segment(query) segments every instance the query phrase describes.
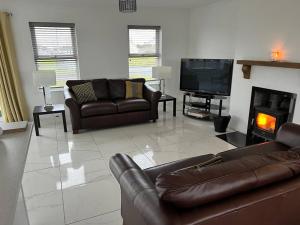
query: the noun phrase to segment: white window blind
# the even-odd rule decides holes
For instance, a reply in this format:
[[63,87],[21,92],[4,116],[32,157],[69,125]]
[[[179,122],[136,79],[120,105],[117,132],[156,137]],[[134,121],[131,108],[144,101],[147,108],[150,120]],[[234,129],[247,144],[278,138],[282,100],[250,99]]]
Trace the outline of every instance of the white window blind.
[[141,77],[147,79],[152,79],[152,67],[160,65],[161,57],[161,46],[160,42],[161,36],[161,28],[158,26],[141,26],[132,25],[128,26],[129,38],[129,78],[139,78]]
[[79,75],[78,61],[77,46],[75,28],[75,24],[67,23],[53,23],[33,22],[29,23],[30,28],[33,48],[34,54],[34,58],[37,70],[55,70],[56,72],[57,86],[64,86],[67,80],[74,80],[78,79]]

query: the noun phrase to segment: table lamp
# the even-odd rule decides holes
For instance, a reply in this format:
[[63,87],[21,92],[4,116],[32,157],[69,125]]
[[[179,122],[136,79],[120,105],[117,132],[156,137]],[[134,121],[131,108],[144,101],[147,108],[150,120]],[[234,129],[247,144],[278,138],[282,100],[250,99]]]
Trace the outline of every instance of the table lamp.
[[160,87],[161,85],[161,81],[163,81],[163,87],[162,96],[165,97],[166,95],[165,91],[166,83],[166,79],[171,78],[172,71],[172,67],[164,66],[159,66],[157,67],[152,67],[152,75],[154,78],[158,78],[160,81]]
[[33,74],[33,79],[35,87],[40,88],[42,88],[43,92],[44,100],[44,104],[45,102],[44,108],[46,111],[50,111],[53,109],[53,105],[51,104],[47,104],[46,99],[45,87],[48,87],[56,85],[56,72],[51,70],[41,70],[37,71],[34,71]]

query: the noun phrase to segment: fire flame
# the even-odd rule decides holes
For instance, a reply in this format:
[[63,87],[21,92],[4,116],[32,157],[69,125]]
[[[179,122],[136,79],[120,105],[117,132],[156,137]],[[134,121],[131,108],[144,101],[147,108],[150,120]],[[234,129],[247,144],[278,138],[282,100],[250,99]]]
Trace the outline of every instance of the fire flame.
[[266,130],[266,131],[274,133],[276,128],[276,118],[272,116],[262,113],[258,113],[256,120],[257,127],[261,129]]

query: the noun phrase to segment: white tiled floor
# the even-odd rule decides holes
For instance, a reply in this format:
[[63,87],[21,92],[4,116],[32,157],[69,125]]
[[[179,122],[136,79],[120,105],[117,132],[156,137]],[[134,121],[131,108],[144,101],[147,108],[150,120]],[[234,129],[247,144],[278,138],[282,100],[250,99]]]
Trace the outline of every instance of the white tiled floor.
[[122,220],[120,214],[120,192],[119,187],[110,172],[108,165],[109,158],[116,153],[125,153],[129,155],[143,168],[147,168],[160,164],[184,158],[210,153],[217,153],[234,147],[215,137],[215,133],[211,122],[200,121],[184,117],[178,111],[178,116],[174,119],[171,113],[161,113],[157,123],[149,123],[116,128],[85,132],[78,135],[72,135],[70,124],[68,123],[69,133],[63,133],[61,119],[54,116],[46,117],[41,117],[40,137],[36,137],[33,132],[23,180],[23,187],[31,225],[63,225],[67,224],[78,225],[122,225]]

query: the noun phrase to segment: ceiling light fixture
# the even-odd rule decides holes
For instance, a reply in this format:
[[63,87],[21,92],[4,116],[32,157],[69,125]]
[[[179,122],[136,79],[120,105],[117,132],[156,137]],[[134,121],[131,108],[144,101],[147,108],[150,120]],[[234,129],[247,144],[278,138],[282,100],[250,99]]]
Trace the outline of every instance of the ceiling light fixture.
[[119,11],[125,13],[129,13],[136,12],[137,10],[137,5],[136,0],[119,0]]

